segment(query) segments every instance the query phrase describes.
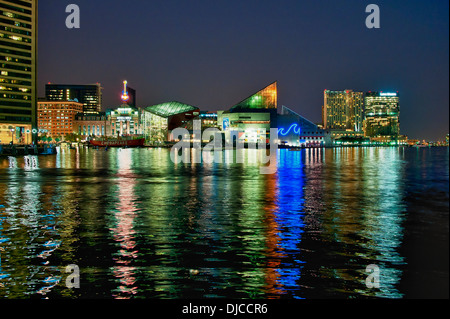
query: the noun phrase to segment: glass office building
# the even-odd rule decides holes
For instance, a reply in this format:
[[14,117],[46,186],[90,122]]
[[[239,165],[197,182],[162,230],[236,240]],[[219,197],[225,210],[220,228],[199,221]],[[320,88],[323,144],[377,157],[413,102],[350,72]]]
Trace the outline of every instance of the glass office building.
[[399,96],[397,92],[367,92],[365,96],[365,117],[364,128],[365,136],[370,137],[387,137],[393,139],[397,139],[400,133],[400,122],[399,117],[400,113]]
[[101,111],[102,107],[102,88],[100,82],[95,84],[89,85],[58,84],[46,84],[45,89],[46,99],[50,101],[75,101],[83,104],[83,113],[97,113]]
[[37,128],[37,119],[36,115],[37,109],[37,35],[37,0],[0,0],[0,64],[1,68],[0,79],[0,143],[31,143],[33,137],[37,138],[37,134],[32,135],[32,130]]

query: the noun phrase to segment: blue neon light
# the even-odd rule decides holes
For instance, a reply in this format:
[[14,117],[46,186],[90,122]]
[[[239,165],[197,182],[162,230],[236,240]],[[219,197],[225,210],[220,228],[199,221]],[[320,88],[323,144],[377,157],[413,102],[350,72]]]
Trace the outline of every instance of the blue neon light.
[[280,128],[278,131],[278,133],[284,136],[287,136],[285,135],[289,134],[290,130],[293,129],[293,132],[296,134],[300,135],[301,128],[300,127],[297,123],[295,123],[291,125],[286,132],[284,132],[285,130],[284,128]]

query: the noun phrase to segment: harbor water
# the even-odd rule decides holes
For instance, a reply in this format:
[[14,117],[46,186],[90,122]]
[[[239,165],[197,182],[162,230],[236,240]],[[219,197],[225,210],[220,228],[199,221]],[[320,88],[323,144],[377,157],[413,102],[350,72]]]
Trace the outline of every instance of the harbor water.
[[[278,150],[276,173],[260,174],[259,163],[172,163],[169,149],[61,149],[56,155],[0,158],[0,298],[158,298],[162,299],[207,298],[316,299],[331,298],[448,298],[449,152],[448,147],[422,148],[360,148]],[[79,266],[79,288],[67,288],[67,265]],[[369,265],[379,268],[379,286],[370,288],[367,283]],[[247,157],[256,150],[245,150]]]

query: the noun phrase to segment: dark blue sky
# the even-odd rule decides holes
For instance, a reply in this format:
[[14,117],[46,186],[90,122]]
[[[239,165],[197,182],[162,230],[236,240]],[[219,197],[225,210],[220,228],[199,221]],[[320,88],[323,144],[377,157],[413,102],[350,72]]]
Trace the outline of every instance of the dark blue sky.
[[[226,109],[273,81],[278,79],[280,105],[284,104],[313,121],[320,123],[324,89],[374,91],[398,91],[401,96],[401,132],[412,138],[441,139],[448,133],[449,113],[449,5],[447,0],[364,1],[358,0],[253,1],[245,0],[184,1],[166,0],[39,0],[39,95],[44,96],[45,83],[101,83],[104,88],[104,107],[115,107],[119,105],[123,79],[128,81],[130,86],[136,89],[138,106],[146,106],[172,100],[176,100],[197,106],[205,110]],[[365,7],[372,2],[378,4],[381,10],[381,29],[367,29]],[[81,29],[67,29],[65,7],[71,3],[77,3],[81,10]]]

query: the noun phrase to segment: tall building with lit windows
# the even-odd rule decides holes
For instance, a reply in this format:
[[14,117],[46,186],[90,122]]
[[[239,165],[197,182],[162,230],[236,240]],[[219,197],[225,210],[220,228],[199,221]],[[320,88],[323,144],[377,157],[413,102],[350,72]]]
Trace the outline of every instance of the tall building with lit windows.
[[0,143],[29,143],[38,136],[32,133],[37,127],[37,55],[37,0],[0,0],[0,125]]
[[350,130],[356,132],[363,132],[364,110],[364,96],[363,92],[357,92],[350,90],[339,91],[325,90],[324,93],[324,103],[322,112],[324,129],[339,130]]
[[397,139],[400,133],[400,122],[399,117],[400,113],[399,96],[397,92],[367,92],[365,96],[365,117],[364,128],[365,136],[372,137],[387,137],[391,139]]
[[101,111],[102,107],[102,88],[100,83],[86,85],[70,84],[46,84],[45,89],[46,99],[50,101],[73,101],[78,102],[83,104],[83,113],[97,113]]

